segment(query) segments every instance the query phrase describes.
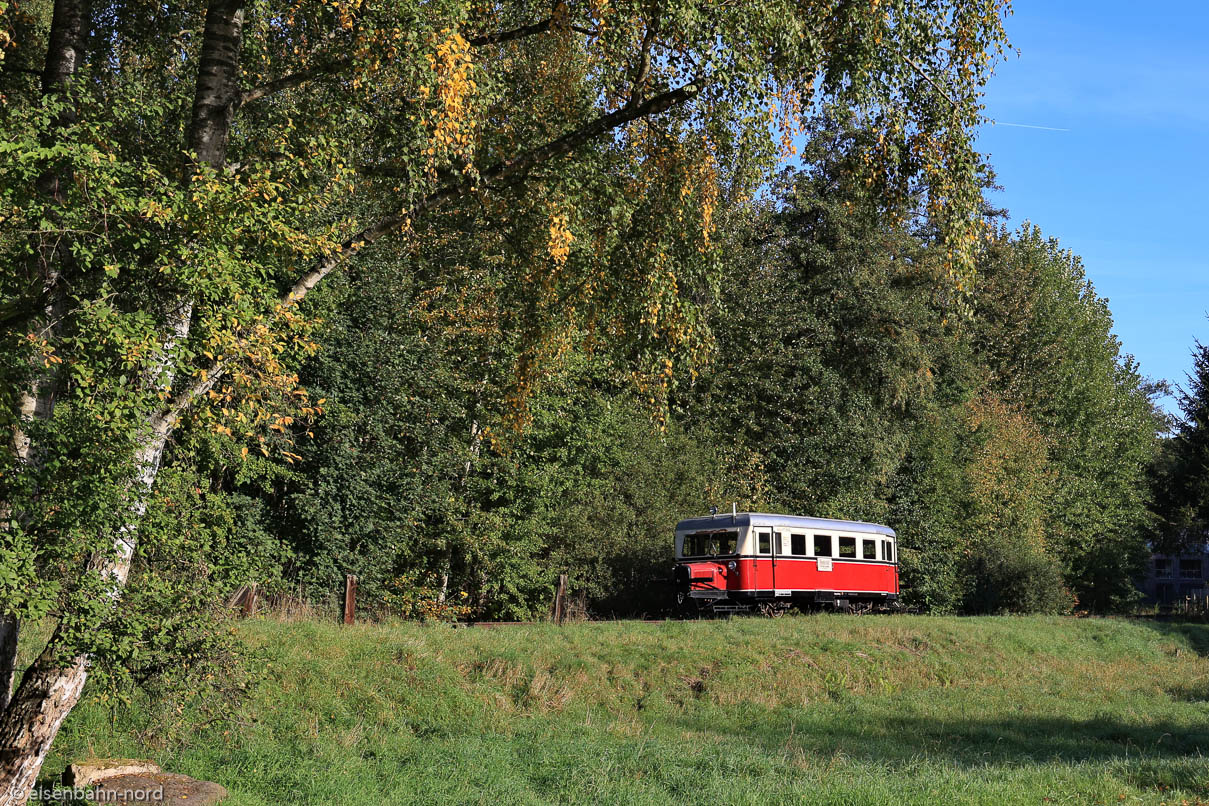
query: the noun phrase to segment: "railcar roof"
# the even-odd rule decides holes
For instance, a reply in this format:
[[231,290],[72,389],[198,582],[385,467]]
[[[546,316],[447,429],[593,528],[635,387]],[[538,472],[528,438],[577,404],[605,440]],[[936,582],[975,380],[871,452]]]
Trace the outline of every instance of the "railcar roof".
[[720,529],[732,526],[783,526],[878,534],[895,537],[895,531],[886,525],[862,522],[777,514],[740,512],[734,515],[726,513],[682,520],[676,526],[676,531],[693,530]]

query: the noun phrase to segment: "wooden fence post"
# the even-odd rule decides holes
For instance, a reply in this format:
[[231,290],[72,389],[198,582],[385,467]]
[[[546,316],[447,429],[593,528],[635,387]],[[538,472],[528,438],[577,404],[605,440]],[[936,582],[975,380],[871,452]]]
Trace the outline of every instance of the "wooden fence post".
[[566,617],[566,605],[565,601],[567,582],[567,574],[561,574],[559,575],[554,607],[554,620],[557,625],[562,625]]
[[242,617],[247,618],[253,615],[255,610],[258,588],[258,583],[252,583],[246,587],[242,605]]
[[346,625],[353,625],[355,618],[355,602],[357,587],[357,577],[350,574],[346,576],[345,584],[343,622]]

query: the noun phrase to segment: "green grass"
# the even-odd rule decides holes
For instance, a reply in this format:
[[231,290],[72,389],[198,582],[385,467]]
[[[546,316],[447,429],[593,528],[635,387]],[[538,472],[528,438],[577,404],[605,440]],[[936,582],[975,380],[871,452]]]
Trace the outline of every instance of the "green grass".
[[229,804],[590,803],[674,804],[1193,803],[1209,800],[1209,627],[1092,619],[821,616],[657,624],[613,623],[461,629],[417,625],[340,627],[307,623],[252,622],[240,626],[246,640],[267,653],[269,680],[233,715],[237,722],[189,728],[167,743],[156,737],[141,710],[89,703],[73,713],[46,768],[52,775],[76,755],[150,756],[175,771],[220,782],[233,792]]

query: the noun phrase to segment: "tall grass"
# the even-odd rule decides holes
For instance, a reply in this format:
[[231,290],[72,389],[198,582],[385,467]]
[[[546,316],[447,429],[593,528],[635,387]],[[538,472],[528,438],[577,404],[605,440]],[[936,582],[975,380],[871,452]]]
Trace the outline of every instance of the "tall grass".
[[265,683],[225,721],[198,726],[188,711],[176,723],[152,720],[146,707],[90,702],[73,714],[46,769],[52,774],[73,756],[152,756],[172,770],[220,782],[232,791],[231,804],[590,803],[674,804],[813,803],[1195,803],[1209,800],[1209,627],[1092,619],[823,616],[657,624],[597,623],[458,629],[437,625],[355,626],[257,621],[242,624],[242,635],[266,657]]

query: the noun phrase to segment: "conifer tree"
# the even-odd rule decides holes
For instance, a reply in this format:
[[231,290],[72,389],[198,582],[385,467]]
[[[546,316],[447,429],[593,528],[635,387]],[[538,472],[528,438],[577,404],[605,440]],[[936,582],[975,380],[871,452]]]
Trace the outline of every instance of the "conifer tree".
[[1178,395],[1181,414],[1173,435],[1165,441],[1153,473],[1156,517],[1156,548],[1174,551],[1202,544],[1209,526],[1209,347],[1196,340],[1193,352],[1193,367]]

